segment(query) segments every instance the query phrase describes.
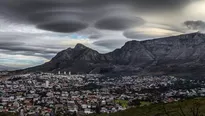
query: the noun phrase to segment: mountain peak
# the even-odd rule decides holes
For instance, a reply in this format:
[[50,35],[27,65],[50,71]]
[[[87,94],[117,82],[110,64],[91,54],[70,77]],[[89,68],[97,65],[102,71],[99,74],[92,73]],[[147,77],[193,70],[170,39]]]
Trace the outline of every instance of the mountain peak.
[[197,36],[201,37],[199,36],[204,36],[204,33],[202,33],[199,31],[197,32],[196,32],[188,34],[186,35],[192,35],[193,37]]
[[174,37],[178,37],[182,39],[196,39],[194,40],[199,39],[205,38],[205,34],[198,31],[198,32],[191,33],[187,34],[184,34],[177,36]]
[[133,40],[133,41],[126,42],[124,46],[112,52],[104,54],[101,54],[94,50],[81,44],[77,44],[74,49],[70,48],[59,53],[49,62],[39,66],[33,68],[27,69],[33,71],[50,71],[54,72],[59,70],[66,71],[71,71],[75,73],[88,73],[92,72],[103,73],[116,72],[114,73],[123,72],[127,73],[133,72],[144,71],[142,70],[149,71],[154,71],[158,72],[159,70],[166,73],[173,70],[177,70],[186,68],[185,71],[192,70],[192,66],[197,67],[197,69],[204,70],[205,62],[205,34],[197,32],[197,33],[184,34],[182,35],[169,37],[150,40],[142,41],[137,41]]
[[85,49],[88,48],[84,45],[80,43],[76,44],[76,46],[74,48],[74,49],[79,50]]
[[132,47],[140,44],[140,42],[135,40],[130,41],[126,42],[124,46],[122,47],[125,47],[132,48]]
[[132,40],[125,43],[126,44],[135,44],[140,42],[136,40]]

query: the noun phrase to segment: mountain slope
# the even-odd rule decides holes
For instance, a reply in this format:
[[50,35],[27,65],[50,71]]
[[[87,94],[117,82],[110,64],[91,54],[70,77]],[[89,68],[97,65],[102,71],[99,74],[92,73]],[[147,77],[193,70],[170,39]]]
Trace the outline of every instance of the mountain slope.
[[200,70],[203,70],[205,65],[205,35],[200,33],[193,33],[189,34],[182,35],[169,37],[157,39],[144,41],[130,41],[126,43],[122,48],[114,50],[115,51],[105,54],[101,54],[96,51],[89,48],[81,44],[77,44],[74,49],[69,48],[58,53],[51,61],[39,66],[32,68],[26,69],[26,71],[54,71],[52,72],[59,71],[71,71],[75,73],[96,73],[119,72],[139,72],[143,71],[150,72],[163,72],[165,73],[175,71],[181,72],[186,71],[184,72],[191,70],[195,67]]

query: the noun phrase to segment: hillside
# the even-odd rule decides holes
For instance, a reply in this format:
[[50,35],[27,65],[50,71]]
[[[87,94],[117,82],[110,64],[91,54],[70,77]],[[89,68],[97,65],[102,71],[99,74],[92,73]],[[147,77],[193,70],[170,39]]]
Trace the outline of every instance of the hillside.
[[[108,116],[204,116],[205,114],[205,99],[203,98],[198,98],[194,99],[190,99],[188,100],[171,103],[165,104],[154,104],[149,106],[137,107],[133,108],[123,111],[115,113],[108,114],[110,115]],[[109,115],[107,114],[92,114],[88,116],[107,116]]]
[[119,49],[117,49],[112,52],[105,54],[101,54],[96,51],[81,44],[77,44],[74,48],[69,48],[60,52],[50,61],[42,65],[24,70],[25,71],[40,71],[49,72],[66,71],[70,71],[74,73],[132,73],[138,73],[140,72],[153,73],[151,72],[163,74],[172,73],[181,74],[192,73],[189,75],[197,75],[195,74],[205,75],[202,73],[205,68],[205,35],[200,33],[192,33],[188,34],[157,39],[142,41],[131,41],[127,42],[124,46]]

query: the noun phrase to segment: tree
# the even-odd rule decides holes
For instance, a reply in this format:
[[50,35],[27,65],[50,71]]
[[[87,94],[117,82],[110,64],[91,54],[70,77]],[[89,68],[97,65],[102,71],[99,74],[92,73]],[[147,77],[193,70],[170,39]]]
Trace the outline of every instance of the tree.
[[190,109],[191,114],[192,112],[192,116],[204,116],[200,113],[200,109],[201,105],[199,102],[194,102],[191,108]]

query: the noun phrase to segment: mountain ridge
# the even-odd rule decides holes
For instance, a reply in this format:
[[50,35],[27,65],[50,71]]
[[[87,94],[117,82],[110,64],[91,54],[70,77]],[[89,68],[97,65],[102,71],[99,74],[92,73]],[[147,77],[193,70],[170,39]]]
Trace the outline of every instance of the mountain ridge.
[[149,72],[151,71],[155,72],[154,68],[160,67],[164,67],[155,71],[161,71],[165,73],[169,72],[168,70],[176,70],[169,68],[174,66],[183,68],[196,67],[194,66],[204,69],[205,63],[205,53],[202,51],[205,51],[205,35],[198,32],[196,33],[185,34],[181,35],[155,39],[142,41],[136,41],[134,40],[126,42],[125,45],[120,48],[108,53],[102,54],[97,51],[85,46],[82,44],[78,44],[73,48],[69,48],[58,53],[55,57],[51,59],[51,61],[37,67],[29,68],[23,71],[43,71],[47,72],[66,71],[70,71],[76,73],[102,73],[135,72],[137,73],[143,71]]

